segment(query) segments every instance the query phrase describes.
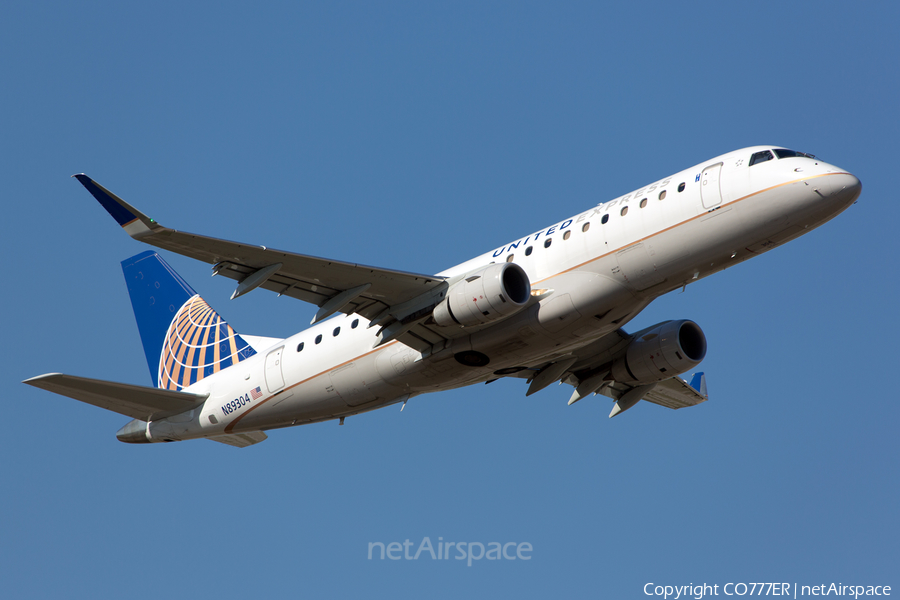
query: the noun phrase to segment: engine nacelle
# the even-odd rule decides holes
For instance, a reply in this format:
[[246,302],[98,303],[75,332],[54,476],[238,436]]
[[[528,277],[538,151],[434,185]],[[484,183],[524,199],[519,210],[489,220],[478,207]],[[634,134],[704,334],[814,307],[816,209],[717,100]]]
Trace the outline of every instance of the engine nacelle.
[[705,357],[707,346],[705,335],[697,324],[689,320],[676,320],[662,323],[637,335],[627,348],[625,356],[614,363],[611,369],[611,375],[617,381],[628,383],[648,383],[660,381],[685,372],[697,366]]
[[531,287],[529,279],[523,268],[515,263],[500,263],[490,265],[468,275],[449,289],[446,297],[435,307],[433,315],[437,324],[441,326],[471,326],[485,323],[506,317],[522,309],[531,297]]

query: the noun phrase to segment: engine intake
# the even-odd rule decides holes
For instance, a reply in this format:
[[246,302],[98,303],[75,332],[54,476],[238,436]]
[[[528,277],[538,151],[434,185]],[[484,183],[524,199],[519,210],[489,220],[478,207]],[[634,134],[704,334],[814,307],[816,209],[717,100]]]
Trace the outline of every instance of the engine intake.
[[437,324],[441,326],[472,326],[498,320],[511,315],[523,308],[530,298],[531,288],[529,278],[522,267],[514,263],[493,264],[469,274],[463,279],[450,287],[445,298],[435,307],[433,315]]
[[616,381],[627,383],[648,383],[664,380],[685,372],[697,366],[705,357],[707,346],[705,335],[697,324],[689,320],[677,320],[665,322],[637,334],[626,350],[625,356],[614,363],[611,369],[611,374]]

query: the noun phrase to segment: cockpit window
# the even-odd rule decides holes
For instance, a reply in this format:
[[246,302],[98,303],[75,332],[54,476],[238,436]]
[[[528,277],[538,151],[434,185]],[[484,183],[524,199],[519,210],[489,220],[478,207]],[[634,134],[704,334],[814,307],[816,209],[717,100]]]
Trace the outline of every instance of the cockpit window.
[[812,159],[816,156],[806,153],[804,153],[786,149],[773,149],[778,158],[781,159],[795,157],[803,157]]
[[771,160],[774,158],[772,152],[768,150],[757,152],[752,155],[750,160],[749,167],[759,163]]

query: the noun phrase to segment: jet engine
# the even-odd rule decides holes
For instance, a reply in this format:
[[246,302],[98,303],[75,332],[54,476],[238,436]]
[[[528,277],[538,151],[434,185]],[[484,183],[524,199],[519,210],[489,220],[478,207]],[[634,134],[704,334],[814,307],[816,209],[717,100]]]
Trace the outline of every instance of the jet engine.
[[611,375],[616,381],[626,383],[648,383],[661,381],[685,372],[697,366],[705,357],[707,346],[705,335],[697,324],[689,320],[675,320],[662,323],[636,334],[626,350],[625,356],[616,361],[611,368]]
[[435,307],[433,315],[437,324],[441,326],[473,326],[501,319],[515,313],[525,306],[531,296],[531,287],[529,279],[523,268],[515,263],[500,263],[487,266],[470,274],[450,287],[445,298]]

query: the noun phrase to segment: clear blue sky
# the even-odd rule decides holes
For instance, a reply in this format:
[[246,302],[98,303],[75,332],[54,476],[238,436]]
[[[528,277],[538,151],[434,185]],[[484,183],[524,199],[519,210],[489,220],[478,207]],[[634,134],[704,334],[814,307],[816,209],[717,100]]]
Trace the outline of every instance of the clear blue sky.
[[[189,597],[503,597],[644,598],[643,585],[780,581],[900,586],[898,398],[897,170],[899,11],[897,3],[565,3],[141,3],[11,3],[0,21],[3,203],[4,415],[0,505],[0,595],[10,598]],[[141,251],[69,174],[87,173],[164,224],[180,229],[311,254],[418,272],[435,272],[718,154],[753,144],[776,144],[808,152],[856,173],[864,183],[860,202],[832,222],[788,245],[656,301],[630,329],[672,318],[694,318],[708,334],[709,403],[676,413],[647,403],[610,422],[608,401],[594,398],[566,407],[570,390],[554,386],[526,399],[524,383],[509,380],[423,398],[346,421],[284,430],[244,451],[205,441],[147,446],[119,444],[114,434],[127,418],[19,384],[24,378],[55,371],[146,385],[151,383],[118,262]],[[309,305],[262,291],[229,302],[233,281],[209,278],[209,266],[167,253],[165,257],[239,332],[282,337],[302,329],[315,311]],[[367,561],[367,543],[423,540],[531,543],[531,561]]]

